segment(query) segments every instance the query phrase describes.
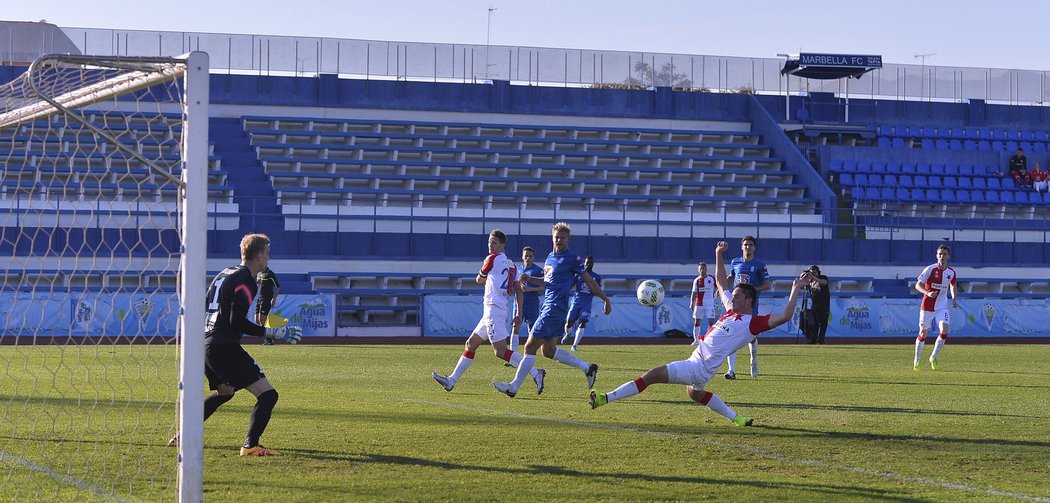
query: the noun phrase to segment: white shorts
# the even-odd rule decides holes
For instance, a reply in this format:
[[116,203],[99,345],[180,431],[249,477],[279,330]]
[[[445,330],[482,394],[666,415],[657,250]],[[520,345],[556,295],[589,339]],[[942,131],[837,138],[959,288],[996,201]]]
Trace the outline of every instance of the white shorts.
[[510,334],[507,321],[509,311],[489,306],[485,306],[483,315],[473,332],[482,338],[488,340],[493,343],[509,338]]
[[693,313],[693,319],[710,319],[714,318],[714,305],[702,305],[700,306],[694,306]]
[[920,330],[930,330],[935,320],[939,324],[943,324],[947,327],[950,327],[950,309],[946,308],[935,311],[930,311],[920,310],[919,321]]
[[716,372],[708,370],[703,361],[698,358],[690,357],[690,359],[672,362],[666,365],[668,373],[668,382],[672,384],[677,384],[690,385],[698,389],[702,389]]

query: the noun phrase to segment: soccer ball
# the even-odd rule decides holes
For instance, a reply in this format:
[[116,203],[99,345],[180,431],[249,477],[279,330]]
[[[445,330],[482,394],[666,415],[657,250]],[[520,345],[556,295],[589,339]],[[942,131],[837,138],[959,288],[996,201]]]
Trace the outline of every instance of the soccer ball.
[[651,279],[642,281],[639,285],[636,292],[639,303],[647,307],[654,307],[659,305],[663,302],[665,294],[664,288],[660,282]]

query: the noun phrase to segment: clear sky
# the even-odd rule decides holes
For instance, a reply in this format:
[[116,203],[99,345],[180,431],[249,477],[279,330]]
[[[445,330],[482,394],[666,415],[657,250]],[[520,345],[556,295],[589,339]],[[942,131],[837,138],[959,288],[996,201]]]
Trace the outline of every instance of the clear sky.
[[1002,0],[994,2],[971,0],[885,0],[866,2],[855,0],[743,0],[739,1],[543,0],[341,0],[187,0],[162,2],[145,0],[36,0],[4,3],[0,18],[11,21],[48,21],[62,27],[75,27],[306,36],[420,42],[484,44],[491,7],[491,44],[774,58],[777,53],[818,52],[882,55],[885,63],[919,64],[916,54],[936,54],[926,57],[926,65],[960,66],[1050,70],[1050,28],[1050,4],[1034,0]]

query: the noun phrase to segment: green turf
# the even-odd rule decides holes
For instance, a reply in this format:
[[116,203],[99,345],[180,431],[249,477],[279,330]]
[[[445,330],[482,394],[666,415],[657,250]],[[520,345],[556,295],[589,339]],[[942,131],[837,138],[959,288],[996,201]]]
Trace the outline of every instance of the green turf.
[[[1050,500],[1050,345],[948,345],[941,354],[939,371],[911,369],[912,346],[803,346],[766,344],[761,349],[761,377],[726,381],[719,376],[708,386],[741,414],[755,417],[755,427],[743,428],[688,400],[681,386],[657,385],[638,396],[590,411],[583,373],[541,357],[539,365],[548,369],[546,393],[538,398],[530,380],[514,400],[498,393],[489,384],[494,378],[509,380],[513,371],[483,349],[454,391],[448,394],[430,378],[430,372],[449,373],[462,350],[456,346],[304,346],[248,347],[282,395],[262,444],[282,452],[282,457],[247,459],[236,456],[254,400],[243,391],[209,420],[205,428],[205,497],[213,501],[475,501],[684,500],[745,501],[983,501]],[[13,488],[31,487],[46,500],[172,499],[171,475],[161,469],[154,482],[127,483],[121,478],[161,459],[174,461],[172,450],[163,446],[172,415],[128,446],[113,433],[124,431],[113,424],[160,415],[141,412],[169,400],[159,377],[147,379],[157,389],[131,399],[94,406],[94,414],[71,413],[69,399],[31,399],[0,383],[0,449],[104,488],[108,493],[96,494],[9,460],[0,460],[0,500],[30,498]],[[607,392],[651,367],[688,356],[689,348],[682,346],[582,346],[580,356],[601,365],[597,389]],[[79,426],[104,441],[98,446],[77,448],[115,466],[100,476],[64,459],[46,459],[54,450],[39,446],[62,436],[62,425],[28,429],[17,417],[73,419],[91,423]],[[7,363],[7,382],[29,371]],[[0,348],[1,361],[13,361],[12,348]],[[740,368],[747,369],[747,354],[741,354]]]

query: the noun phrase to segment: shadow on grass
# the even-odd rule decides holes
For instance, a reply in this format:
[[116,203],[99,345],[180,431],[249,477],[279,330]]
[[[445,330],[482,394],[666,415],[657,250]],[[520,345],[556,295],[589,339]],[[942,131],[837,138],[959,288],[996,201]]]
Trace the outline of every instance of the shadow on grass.
[[924,500],[904,497],[898,493],[884,490],[848,485],[835,486],[824,484],[807,484],[787,481],[767,482],[745,479],[707,478],[695,475],[685,476],[672,476],[647,473],[613,472],[589,472],[563,467],[540,465],[529,465],[522,467],[475,465],[415,457],[374,453],[342,455],[323,451],[298,449],[286,449],[284,453],[314,460],[432,468],[448,471],[492,472],[501,476],[518,475],[553,475],[607,482],[605,486],[612,492],[618,483],[627,480],[664,483],[725,485],[782,491],[786,489],[821,494],[828,498],[853,496],[877,500],[901,502],[916,502]]
[[[812,375],[772,374],[766,374],[761,377],[766,380],[784,380],[806,382],[837,383],[856,385],[888,385],[934,387],[988,388],[993,389],[1005,388],[1014,389],[1019,388],[1023,389],[1050,390],[1050,385],[1022,385],[1010,383],[996,384],[985,384],[958,382],[946,382],[942,383],[925,381],[891,381],[830,376]],[[919,373],[910,370],[907,374],[917,376]],[[946,373],[938,371],[936,375],[946,375]],[[1009,375],[1017,375],[1013,373],[1003,373]],[[930,376],[936,372],[929,371]]]

